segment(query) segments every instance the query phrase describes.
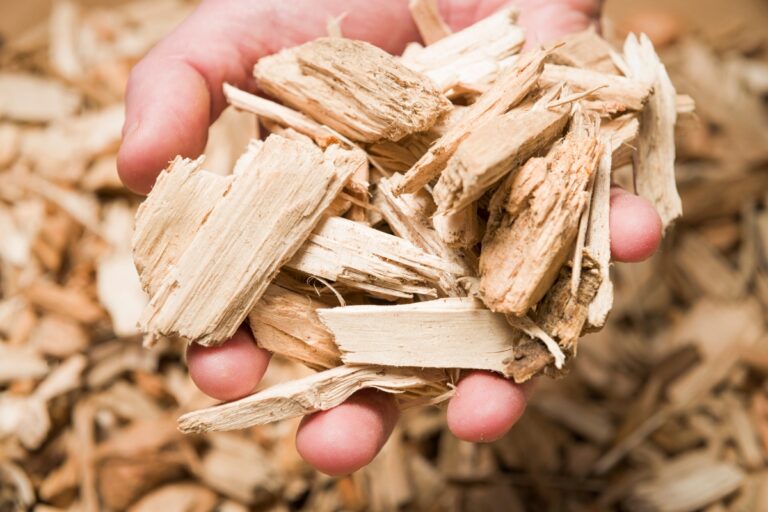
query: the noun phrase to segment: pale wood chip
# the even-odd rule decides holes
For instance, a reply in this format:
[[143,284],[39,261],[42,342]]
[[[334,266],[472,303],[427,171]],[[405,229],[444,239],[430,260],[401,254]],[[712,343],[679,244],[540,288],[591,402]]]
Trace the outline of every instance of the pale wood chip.
[[440,14],[437,0],[410,0],[408,6],[414,21],[425,44],[430,45],[450,35],[452,32]]
[[450,110],[451,104],[433,85],[427,78],[403,66],[394,57],[367,43],[337,38],[322,38],[259,60],[254,70],[259,87],[269,94],[355,141],[374,142],[384,139],[397,140],[408,134],[429,129],[442,114]]
[[536,50],[524,54],[515,64],[501,73],[494,85],[478,98],[476,102],[466,109],[460,119],[441,137],[430,147],[428,152],[409,170],[395,190],[395,194],[413,193],[441,174],[448,161],[458,148],[459,144],[475,130],[499,116],[520,102],[535,86],[543,68],[547,52]]
[[636,190],[639,195],[649,200],[657,210],[662,220],[663,229],[666,230],[673,221],[682,215],[682,203],[676,187],[675,174],[675,153],[674,130],[677,116],[676,111],[676,92],[664,66],[661,62],[647,36],[642,34],[639,39],[631,33],[624,43],[624,58],[633,79],[651,86],[653,90],[646,107],[640,115],[640,131],[634,156]]
[[200,163],[178,159],[160,176],[149,197],[137,214],[134,254],[142,281],[151,298],[140,320],[143,331],[168,335],[177,334],[204,344],[217,344],[232,335],[256,303],[279,269],[296,251],[357,166],[356,154],[332,145],[324,153],[310,142],[293,141],[274,135],[269,137],[238,174],[224,178],[198,171]]
[[188,413],[179,418],[179,427],[182,432],[202,432],[239,429],[295,417],[330,408],[340,404],[355,392],[367,388],[375,388],[385,392],[398,393],[408,389],[426,385],[441,379],[443,374],[437,371],[418,371],[407,369],[386,369],[374,366],[358,367],[341,366],[320,372],[301,379],[279,384],[242,399],[205,409]]

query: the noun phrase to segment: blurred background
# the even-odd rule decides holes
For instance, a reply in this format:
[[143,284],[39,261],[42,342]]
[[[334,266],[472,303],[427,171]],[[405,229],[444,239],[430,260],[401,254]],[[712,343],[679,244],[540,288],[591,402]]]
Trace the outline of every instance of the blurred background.
[[[403,510],[450,511],[768,511],[768,340],[765,323],[768,300],[768,2],[760,0],[608,0],[602,29],[617,42],[629,31],[648,33],[661,55],[678,90],[695,98],[697,114],[678,125],[678,179],[685,214],[654,259],[641,264],[613,266],[618,298],[608,327],[582,341],[573,372],[562,381],[541,380],[525,416],[506,437],[492,444],[474,445],[456,440],[445,429],[441,408],[410,409],[375,462],[352,476],[334,479],[314,472],[299,459],[293,445],[296,420],[237,432],[185,437],[175,430],[178,414],[212,403],[192,386],[182,361],[183,346],[165,339],[152,351],[143,349],[134,322],[145,301],[129,256],[133,214],[140,200],[121,187],[114,164],[123,116],[122,96],[130,67],[195,6],[186,0],[73,1],[0,2],[0,511],[33,510],[37,512],[119,510],[138,512]],[[252,118],[228,109],[212,130],[206,167],[226,173],[257,129]],[[301,376],[308,371],[290,362],[274,361],[264,385]],[[631,186],[631,175],[623,169],[616,178]]]

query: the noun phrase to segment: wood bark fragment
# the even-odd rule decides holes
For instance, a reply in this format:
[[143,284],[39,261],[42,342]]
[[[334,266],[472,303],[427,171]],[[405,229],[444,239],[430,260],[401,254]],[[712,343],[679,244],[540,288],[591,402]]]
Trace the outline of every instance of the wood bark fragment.
[[676,121],[676,92],[664,66],[661,62],[647,36],[641,35],[639,39],[630,34],[624,44],[624,56],[633,79],[649,84],[653,89],[648,104],[641,114],[638,148],[634,155],[636,188],[638,194],[647,199],[653,204],[661,217],[664,230],[675,220],[682,215],[682,205],[675,181],[675,155],[674,128]]
[[508,173],[534,155],[549,147],[553,141],[561,136],[569,119],[570,106],[563,106],[552,109],[522,106],[486,122],[483,126],[476,129],[461,142],[449,160],[434,189],[434,196],[440,213],[452,214],[468,206]]
[[504,70],[492,87],[464,112],[459,121],[431,146],[429,150],[406,174],[395,190],[396,195],[415,192],[441,173],[461,142],[475,130],[491,120],[496,118],[518,103],[534,88],[544,65],[544,60],[547,55],[544,51],[536,50],[523,55],[514,65]]
[[406,369],[386,369],[374,366],[358,367],[341,366],[320,372],[301,379],[279,384],[242,399],[201,410],[188,413],[179,418],[179,428],[184,433],[240,429],[308,414],[336,406],[360,389],[375,388],[385,392],[397,393],[407,389],[430,384],[441,379],[444,372],[436,371],[417,371]]
[[[177,334],[207,345],[216,344],[232,335],[256,303],[279,268],[299,247],[358,164],[359,154],[332,145],[324,153],[311,143],[287,140],[278,136],[270,136],[238,174],[222,178],[198,170],[201,163],[178,159],[160,177],[148,199],[138,211],[134,241],[134,254],[143,283],[151,299],[140,320],[143,331],[166,335]],[[174,214],[162,216],[170,201]],[[259,222],[244,220],[258,218]]]
[[426,45],[430,45],[450,35],[452,32],[440,14],[437,0],[410,0],[408,6],[413,19],[416,24],[422,39]]
[[368,43],[336,38],[322,38],[297,47],[282,51],[275,55],[261,59],[254,68],[254,74],[262,90],[355,141],[374,142],[384,139],[397,140],[408,134],[429,129],[442,114],[450,110],[451,104],[432,84],[427,78],[405,67],[393,57]]
[[491,213],[480,258],[480,292],[484,302],[493,310],[522,316],[541,299],[557,277],[560,268],[570,253],[577,233],[579,219],[588,199],[587,187],[597,167],[601,149],[597,136],[599,121],[592,115],[580,114],[584,118],[575,119],[565,139],[551,150],[547,157],[533,158],[509,176],[493,196],[490,208]]

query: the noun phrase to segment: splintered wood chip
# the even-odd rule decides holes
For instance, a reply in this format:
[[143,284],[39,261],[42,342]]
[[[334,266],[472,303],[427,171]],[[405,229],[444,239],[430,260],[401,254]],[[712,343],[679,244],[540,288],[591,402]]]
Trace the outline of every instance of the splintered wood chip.
[[260,89],[355,141],[374,142],[384,139],[397,140],[408,134],[429,129],[441,115],[451,109],[451,102],[437,90],[429,79],[405,67],[394,57],[368,43],[338,38],[322,38],[297,47],[281,51],[275,55],[261,59],[253,70]]
[[148,198],[137,213],[134,253],[144,287],[150,295],[150,301],[140,320],[143,331],[164,335],[180,335],[207,345],[216,345],[232,335],[256,303],[281,266],[295,253],[356,167],[355,153],[336,146],[329,147],[325,153],[312,143],[271,136],[245,160],[237,173],[223,178],[200,170],[201,161],[176,160],[162,173]]

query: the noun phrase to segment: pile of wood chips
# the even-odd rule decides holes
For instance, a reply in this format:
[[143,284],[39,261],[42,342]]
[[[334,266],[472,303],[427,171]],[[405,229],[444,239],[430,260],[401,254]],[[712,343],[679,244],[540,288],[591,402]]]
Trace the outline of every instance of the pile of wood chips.
[[[629,37],[620,52],[587,31],[552,49],[519,54],[525,37],[508,11],[454,36],[429,18],[430,2],[414,2],[427,47],[411,46],[401,59],[336,35],[262,60],[255,69],[261,87],[284,105],[226,87],[231,108],[214,125],[204,163],[176,159],[134,218],[141,200],[121,187],[114,167],[123,116],[120,102],[129,67],[194,7],[183,0],[136,0],[101,9],[57,1],[48,19],[0,46],[0,510],[74,511],[411,510],[768,510],[768,352],[764,322],[768,298],[768,119],[764,108],[768,82],[765,39],[683,37],[659,50],[671,83],[647,40]],[[365,385],[398,392],[404,418],[374,463],[347,478],[328,478],[309,469],[294,452],[293,437],[299,415],[334,405]],[[564,380],[542,379],[523,419],[502,440],[481,446],[458,441],[448,433],[439,407],[409,407],[448,399],[459,368],[490,368],[522,381],[539,372],[561,374],[561,357],[571,372]],[[181,359],[185,344],[171,333],[214,345],[246,318],[260,343],[276,353],[261,392],[242,401],[216,406],[192,386]],[[656,257],[640,265],[612,265],[613,310],[603,329],[575,345],[584,325],[602,326],[611,301],[593,299],[609,292],[606,216],[609,181],[634,186],[658,207],[667,226],[680,212],[673,176],[672,128],[677,139],[677,184],[684,213]],[[183,435],[175,420],[182,413],[182,429],[198,431],[238,428],[288,418],[238,431]],[[263,142],[249,142],[261,124],[272,134]],[[137,321],[151,334],[143,349]],[[133,266],[132,237],[141,278]]]

